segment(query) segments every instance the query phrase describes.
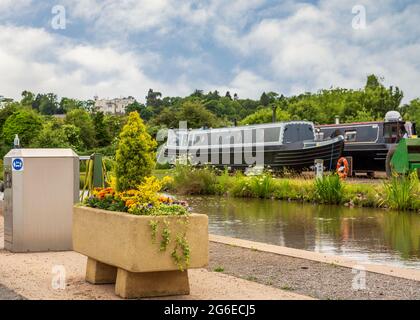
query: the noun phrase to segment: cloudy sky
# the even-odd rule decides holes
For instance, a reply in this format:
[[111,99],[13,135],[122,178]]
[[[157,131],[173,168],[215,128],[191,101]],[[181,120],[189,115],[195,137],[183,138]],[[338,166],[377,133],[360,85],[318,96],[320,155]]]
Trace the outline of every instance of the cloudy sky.
[[[396,85],[405,91],[406,101],[420,96],[420,2],[416,0],[313,0],[302,1],[282,0],[101,0],[44,0],[0,0],[0,95],[18,99],[23,89],[38,92],[54,92],[61,96],[87,99],[97,95],[103,97],[134,96],[142,102],[149,87],[166,95],[186,95],[197,89],[237,92],[241,98],[257,98],[264,91],[274,91],[288,95],[337,86],[351,88],[363,87],[367,74],[374,73],[384,77],[386,85]],[[360,4],[366,11],[366,25],[363,29],[363,19]],[[54,9],[62,13],[65,8],[65,22]]]

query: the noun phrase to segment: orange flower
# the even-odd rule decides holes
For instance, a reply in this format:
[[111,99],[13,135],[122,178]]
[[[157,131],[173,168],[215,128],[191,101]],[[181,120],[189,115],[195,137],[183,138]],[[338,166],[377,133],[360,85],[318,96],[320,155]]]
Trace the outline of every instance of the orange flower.
[[125,204],[127,207],[130,207],[135,204],[135,201],[132,199],[130,199],[126,201]]

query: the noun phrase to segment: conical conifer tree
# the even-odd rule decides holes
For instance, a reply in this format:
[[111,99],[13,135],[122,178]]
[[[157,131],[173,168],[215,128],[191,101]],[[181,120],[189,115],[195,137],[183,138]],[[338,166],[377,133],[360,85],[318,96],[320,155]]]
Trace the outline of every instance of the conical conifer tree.
[[127,123],[123,128],[120,134],[116,156],[116,186],[118,191],[122,191],[137,188],[144,180],[144,178],[150,175],[155,166],[156,160],[156,155],[155,151],[157,143],[151,137],[146,130],[146,127],[143,121],[137,112],[130,112]]

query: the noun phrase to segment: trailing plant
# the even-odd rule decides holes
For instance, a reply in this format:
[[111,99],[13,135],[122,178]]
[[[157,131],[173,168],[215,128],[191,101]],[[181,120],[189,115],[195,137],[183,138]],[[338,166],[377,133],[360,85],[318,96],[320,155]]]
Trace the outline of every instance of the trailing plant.
[[157,220],[151,220],[149,224],[151,228],[152,243],[156,243],[158,233],[160,232],[159,250],[162,252],[167,251],[168,247],[173,242],[173,247],[171,252],[171,256],[180,271],[182,271],[188,268],[190,259],[190,248],[186,236],[186,231],[188,227],[189,222],[188,217],[188,213],[181,218],[177,221],[181,226],[181,230],[176,234],[174,240],[172,236],[173,233],[170,229],[170,223],[167,219],[163,220],[163,224],[161,231],[159,229],[159,225],[162,225],[161,221]]
[[158,226],[158,221],[152,220],[149,222],[150,228],[151,226],[151,231],[152,243],[155,243],[156,241]]
[[166,249],[170,241],[170,237],[171,233],[169,229],[169,221],[165,220],[164,221],[164,227],[162,231],[162,233],[160,245],[160,251],[166,251]]
[[[146,177],[143,183],[139,185],[137,189],[133,189],[122,192],[117,192],[112,187],[106,188],[98,188],[94,189],[91,196],[83,202],[85,205],[90,207],[113,211],[125,212],[136,215],[147,215],[155,217],[162,216],[166,217],[162,221],[155,219],[149,220],[149,225],[151,229],[151,239],[153,244],[159,241],[159,251],[163,252],[167,250],[170,245],[173,244],[170,254],[176,265],[182,270],[188,267],[190,251],[186,238],[186,231],[188,227],[188,214],[189,216],[188,204],[184,201],[179,201],[171,197],[159,194],[162,185],[161,181],[154,177]],[[176,216],[176,221],[180,226],[175,229],[180,231],[175,233],[171,228],[171,220],[167,217]]]
[[186,238],[186,234],[185,233],[182,235],[178,235],[176,238],[176,243],[171,255],[175,261],[180,271],[182,271],[188,268],[190,260],[190,248]]

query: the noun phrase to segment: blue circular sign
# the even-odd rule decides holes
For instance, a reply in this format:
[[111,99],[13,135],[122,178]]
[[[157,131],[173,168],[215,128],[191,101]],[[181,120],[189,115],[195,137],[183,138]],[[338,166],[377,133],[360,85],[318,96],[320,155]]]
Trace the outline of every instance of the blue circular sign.
[[23,160],[21,159],[14,159],[12,163],[12,166],[14,170],[19,171],[23,169]]

